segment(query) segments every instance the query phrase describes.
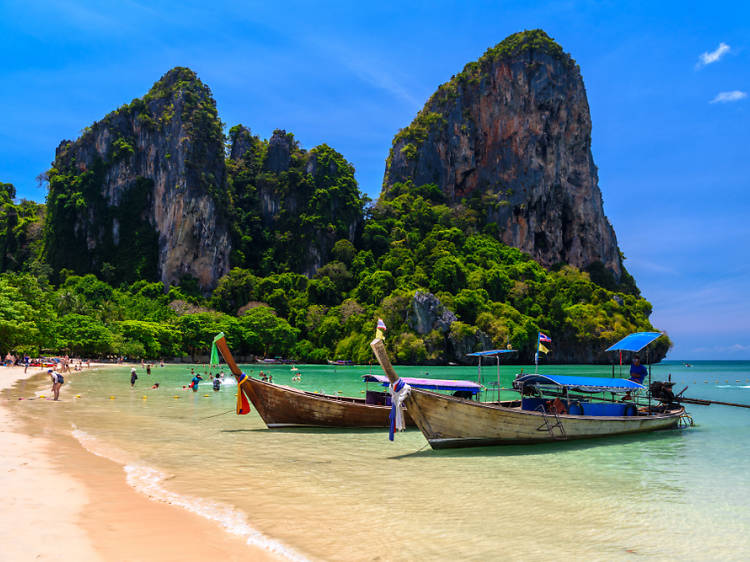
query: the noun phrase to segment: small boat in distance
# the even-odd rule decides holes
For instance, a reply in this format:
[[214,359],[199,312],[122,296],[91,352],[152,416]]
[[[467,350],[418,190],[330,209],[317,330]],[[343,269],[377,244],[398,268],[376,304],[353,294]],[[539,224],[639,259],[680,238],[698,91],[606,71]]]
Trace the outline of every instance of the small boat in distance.
[[[624,403],[614,398],[618,394],[629,395],[646,387],[631,380],[602,377],[579,377],[533,374],[517,376],[511,389],[519,393],[519,399],[493,402],[478,402],[439,394],[402,385],[388,358],[382,339],[376,338],[370,345],[393,387],[402,389],[402,399],[412,418],[434,449],[494,445],[534,443],[610,436],[676,428],[686,414],[683,407],[668,400],[658,405],[652,405],[650,392],[646,403],[634,399]],[[623,339],[608,350],[638,351],[659,337],[661,333],[637,333]],[[604,397],[602,393],[609,393],[613,398]]]
[[349,360],[329,360],[326,362],[330,365],[341,366],[352,366],[354,365],[353,361]]

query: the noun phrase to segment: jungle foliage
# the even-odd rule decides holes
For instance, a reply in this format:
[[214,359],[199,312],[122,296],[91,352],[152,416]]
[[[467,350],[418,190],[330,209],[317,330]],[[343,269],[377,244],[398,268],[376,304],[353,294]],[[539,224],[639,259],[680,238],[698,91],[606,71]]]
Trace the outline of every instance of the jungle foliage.
[[[0,277],[0,348],[31,352],[67,352],[90,356],[113,354],[149,358],[205,354],[213,334],[223,330],[236,353],[319,362],[334,358],[366,363],[372,359],[369,344],[378,316],[388,324],[388,346],[394,360],[401,363],[431,363],[460,360],[464,354],[481,348],[510,346],[521,351],[518,360],[527,362],[533,354],[538,330],[550,334],[556,345],[599,350],[632,331],[653,329],[648,319],[652,307],[644,298],[594,283],[590,274],[567,265],[548,271],[522,252],[499,242],[485,223],[480,204],[467,201],[457,207],[446,206],[437,187],[400,184],[369,210],[360,235],[352,242],[343,237],[334,244],[329,261],[311,277],[287,269],[266,273],[260,268],[233,268],[210,295],[204,297],[186,280],[181,287],[165,287],[161,282],[106,283],[101,275],[74,275],[62,269],[56,286],[37,273],[6,273]],[[457,319],[447,328],[418,333],[413,322],[414,296],[416,292],[433,294]],[[283,251],[273,247],[272,239],[264,239],[273,251]]]

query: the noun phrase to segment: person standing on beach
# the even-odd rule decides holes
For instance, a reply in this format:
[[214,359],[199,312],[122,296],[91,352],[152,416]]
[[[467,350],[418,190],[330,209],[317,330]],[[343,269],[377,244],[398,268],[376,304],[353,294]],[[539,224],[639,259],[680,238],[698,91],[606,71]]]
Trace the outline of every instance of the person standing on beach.
[[59,373],[48,368],[48,373],[50,376],[52,383],[52,392],[54,397],[53,400],[58,401],[61,386],[64,384],[64,380],[63,376]]
[[130,379],[131,389],[134,388],[135,381],[136,381],[138,377],[136,373],[136,369],[134,367],[132,368],[131,369],[131,375]]
[[24,357],[24,373],[25,375],[27,371],[29,366],[30,366],[30,358],[28,354],[25,354]]

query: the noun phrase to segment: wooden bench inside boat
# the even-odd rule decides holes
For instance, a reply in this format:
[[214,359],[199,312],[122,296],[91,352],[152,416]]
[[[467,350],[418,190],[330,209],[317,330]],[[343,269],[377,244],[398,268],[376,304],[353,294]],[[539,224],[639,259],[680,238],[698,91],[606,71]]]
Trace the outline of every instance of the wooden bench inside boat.
[[367,390],[365,400],[366,404],[371,405],[391,406],[391,397],[389,393],[385,392],[380,392],[371,390]]

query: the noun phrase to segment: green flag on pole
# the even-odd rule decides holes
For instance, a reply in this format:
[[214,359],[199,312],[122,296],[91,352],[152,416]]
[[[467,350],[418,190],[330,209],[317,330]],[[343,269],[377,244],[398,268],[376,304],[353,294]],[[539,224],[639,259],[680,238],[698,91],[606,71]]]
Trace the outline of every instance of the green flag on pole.
[[214,339],[212,344],[210,358],[210,365],[218,365],[220,362],[218,350],[216,344],[217,341],[225,337],[224,336],[223,332],[217,335]]

